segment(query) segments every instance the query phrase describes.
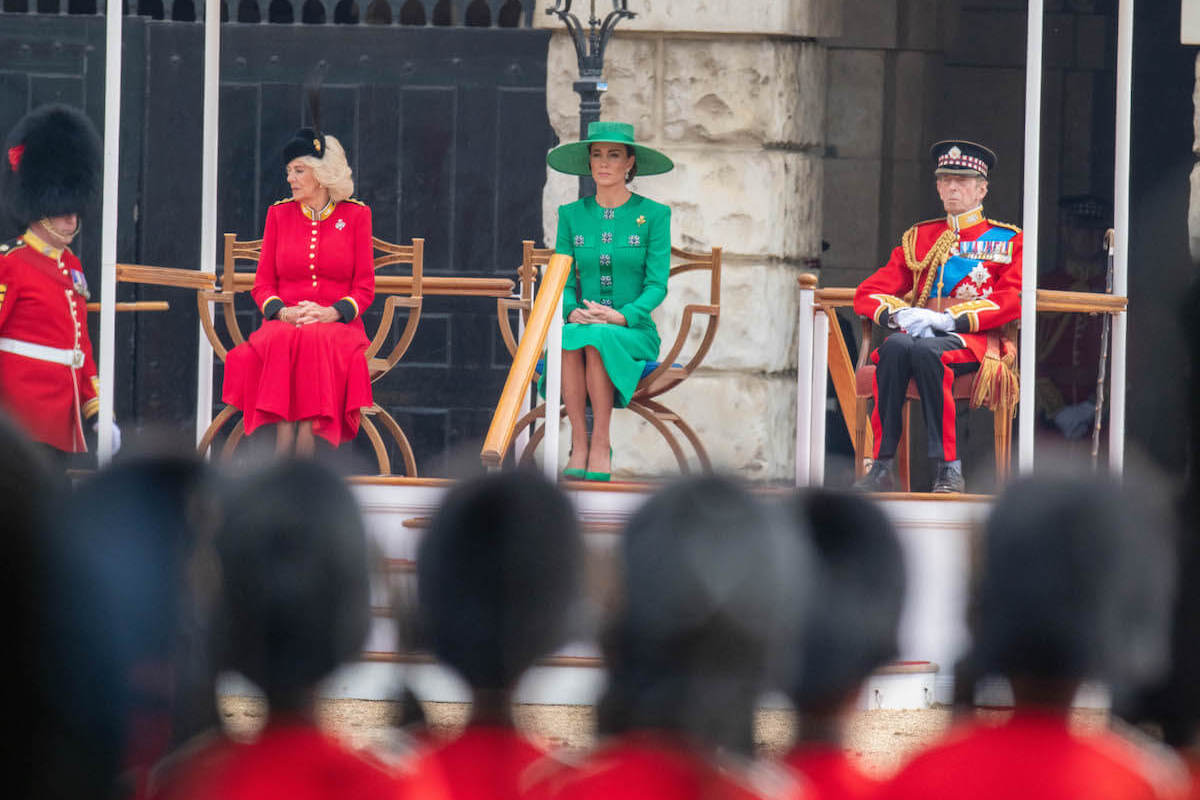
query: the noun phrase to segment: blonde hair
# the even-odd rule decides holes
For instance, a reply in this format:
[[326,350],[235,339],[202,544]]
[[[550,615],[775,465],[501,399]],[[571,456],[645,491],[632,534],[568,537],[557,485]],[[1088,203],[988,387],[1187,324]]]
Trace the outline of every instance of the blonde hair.
[[329,192],[331,200],[340,203],[354,194],[354,185],[352,174],[343,147],[334,136],[325,134],[325,156],[319,159],[313,156],[302,156],[298,160],[311,168],[318,183]]

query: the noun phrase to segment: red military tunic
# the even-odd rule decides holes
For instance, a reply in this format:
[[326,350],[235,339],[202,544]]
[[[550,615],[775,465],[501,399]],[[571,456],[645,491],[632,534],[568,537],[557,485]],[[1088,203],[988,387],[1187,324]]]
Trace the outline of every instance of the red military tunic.
[[667,736],[648,733],[625,734],[602,746],[589,757],[579,769],[563,773],[559,780],[549,780],[550,791],[533,793],[536,800],[546,797],[555,800],[709,800],[799,800],[810,797],[801,780],[786,770],[767,762],[716,764]]
[[169,769],[163,769],[149,795],[157,800],[348,800],[404,800],[409,797],[417,798],[404,778],[391,775],[379,765],[347,749],[311,724],[271,721],[255,742],[244,744],[218,738],[174,757]]
[[1109,732],[1087,736],[1071,733],[1065,717],[1020,710],[1003,725],[969,724],[951,734],[946,740],[912,759],[883,789],[878,800],[944,800],[962,798],[977,800],[1159,800],[1184,797],[1187,778],[1182,766]]
[[87,286],[79,259],[68,249],[56,249],[29,231],[20,238],[0,245],[0,404],[35,440],[66,452],[86,452],[81,422],[98,411],[98,381],[86,319]]
[[814,796],[823,800],[874,800],[883,783],[862,771],[841,748],[832,746],[824,747],[807,745],[793,749],[783,760],[784,764],[801,774],[808,782]]
[[[890,343],[898,357],[913,364],[908,369],[894,360],[877,369],[872,418],[876,457],[891,458],[900,435],[899,412],[910,378],[916,381],[922,396],[930,456],[952,461],[958,457],[955,435],[956,412],[952,389],[956,375],[980,369],[973,387],[972,405],[986,405],[998,414],[1012,414],[1018,394],[1014,345],[1000,336],[1000,327],[1019,318],[1023,237],[1018,228],[984,219],[981,207],[962,214],[919,223],[908,230],[886,264],[860,284],[855,293],[854,310],[886,328],[897,310],[920,306],[950,313],[955,326],[948,336],[914,340],[920,349],[937,353],[940,363],[905,355],[903,338]],[[872,354],[873,363],[880,364],[881,349]]]
[[411,769],[420,778],[430,776],[444,780],[450,800],[516,800],[523,796],[528,768],[544,760],[547,752],[511,727],[472,724],[456,738],[437,744],[424,754]]
[[[285,421],[312,420],[314,432],[335,446],[356,436],[362,408],[372,405],[372,395],[365,355],[368,342],[360,315],[375,297],[371,210],[356,199],[333,204],[316,214],[294,200],[283,200],[269,208],[252,296],[267,319],[246,343],[231,350],[226,361],[223,388],[223,401],[243,410],[245,431],[250,434],[261,425]],[[344,321],[296,326],[274,318],[282,308],[307,300],[338,309]]]
[[[919,223],[905,233],[901,246],[894,249],[888,262],[858,286],[853,306],[856,313],[874,319],[877,324],[886,327],[891,315],[901,308],[917,306],[947,311],[955,320],[955,333],[977,360],[983,360],[987,347],[986,333],[1019,318],[1023,235],[1016,227],[985,219],[980,208],[954,219],[944,218]],[[946,243],[944,257],[929,252],[940,239]]]

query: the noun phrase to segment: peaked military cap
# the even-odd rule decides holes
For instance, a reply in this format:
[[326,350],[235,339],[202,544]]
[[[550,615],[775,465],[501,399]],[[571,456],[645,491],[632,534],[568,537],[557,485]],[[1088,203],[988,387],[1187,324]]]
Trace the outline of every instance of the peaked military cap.
[[964,140],[951,139],[937,142],[930,148],[930,153],[935,163],[935,174],[958,174],[969,175],[973,174],[986,178],[997,160],[996,154],[984,145]]

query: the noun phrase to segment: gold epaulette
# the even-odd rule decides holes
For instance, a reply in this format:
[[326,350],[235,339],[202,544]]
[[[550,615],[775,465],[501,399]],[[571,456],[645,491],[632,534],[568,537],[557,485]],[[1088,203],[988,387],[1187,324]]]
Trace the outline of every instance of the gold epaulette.
[[294,198],[289,197],[275,201],[272,205],[278,205],[286,203],[293,202]]
[[360,199],[356,197],[350,197],[342,202],[347,202],[356,204],[362,206],[366,206],[366,203]]
[[1021,228],[1015,225],[995,220],[989,218],[986,222],[996,227],[1000,227],[1012,230],[1018,233],[1022,232]]
[[25,241],[22,237],[17,237],[13,239],[0,244],[0,255],[3,255],[27,245]]

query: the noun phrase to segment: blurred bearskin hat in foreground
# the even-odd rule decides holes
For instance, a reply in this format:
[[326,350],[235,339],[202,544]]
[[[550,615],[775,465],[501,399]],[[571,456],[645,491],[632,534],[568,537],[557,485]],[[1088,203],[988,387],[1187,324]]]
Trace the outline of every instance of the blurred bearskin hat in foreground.
[[101,189],[103,156],[101,139],[91,121],[78,109],[56,104],[39,107],[22,118],[8,134],[5,144],[5,158],[0,167],[0,193],[6,214],[22,226],[43,218],[85,212],[95,201]]
[[815,557],[814,586],[803,624],[800,670],[791,684],[791,696],[799,711],[831,714],[853,699],[873,671],[898,656],[898,631],[905,600],[906,572],[904,553],[891,521],[875,503],[861,496],[814,489],[799,494],[790,504],[790,512],[800,528],[808,530]]
[[975,625],[975,666],[979,674],[1061,681],[1097,680],[1107,682],[1117,693],[1134,689],[1161,675],[1167,661],[1168,632],[1174,581],[1174,543],[1167,509],[1148,493],[1100,479],[1039,475],[1013,484],[996,503],[986,526]]

